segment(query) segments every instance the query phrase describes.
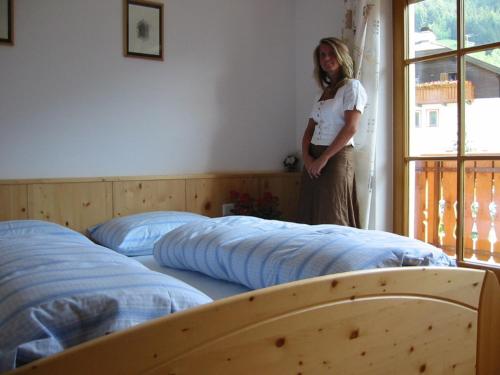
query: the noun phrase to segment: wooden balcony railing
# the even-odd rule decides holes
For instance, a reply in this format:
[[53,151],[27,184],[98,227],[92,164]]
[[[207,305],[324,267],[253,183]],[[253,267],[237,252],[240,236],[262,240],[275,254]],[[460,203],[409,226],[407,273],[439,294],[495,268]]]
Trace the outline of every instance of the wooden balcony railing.
[[[420,105],[425,104],[434,104],[457,103],[457,97],[458,93],[457,86],[457,81],[434,81],[416,85],[416,104]],[[474,100],[474,87],[471,81],[465,81],[465,94],[466,100]]]
[[[415,198],[414,229],[415,237],[440,247],[450,255],[455,255],[456,245],[457,205],[457,165],[455,161],[417,161],[415,171]],[[497,211],[499,199],[495,183],[499,183],[500,162],[490,161],[467,162],[465,169],[464,248],[464,258],[500,264],[500,243],[497,239],[497,228],[500,228],[500,215]]]

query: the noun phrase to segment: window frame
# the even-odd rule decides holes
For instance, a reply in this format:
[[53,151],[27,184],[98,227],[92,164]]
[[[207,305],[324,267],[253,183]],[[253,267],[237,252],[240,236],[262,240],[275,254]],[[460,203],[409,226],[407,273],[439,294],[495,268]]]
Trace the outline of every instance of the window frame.
[[465,125],[464,121],[465,117],[465,56],[470,53],[495,48],[500,48],[500,42],[491,43],[477,46],[465,47],[464,24],[463,20],[464,10],[464,0],[457,0],[457,49],[440,53],[430,56],[425,56],[414,58],[409,58],[409,39],[406,33],[408,26],[409,5],[420,0],[393,0],[392,4],[393,36],[393,232],[407,236],[409,232],[409,165],[411,161],[420,160],[433,160],[433,157],[409,157],[410,115],[410,102],[408,86],[409,78],[409,66],[418,62],[449,57],[456,57],[458,62],[457,67],[457,78],[460,89],[457,94],[458,136],[457,140],[458,148],[457,156],[440,157],[435,160],[457,160],[457,240],[456,247],[458,265],[474,268],[491,269],[500,277],[500,266],[467,261],[463,259],[464,237],[464,204],[465,162],[472,160],[500,160],[500,154],[472,155],[467,155],[465,151]]

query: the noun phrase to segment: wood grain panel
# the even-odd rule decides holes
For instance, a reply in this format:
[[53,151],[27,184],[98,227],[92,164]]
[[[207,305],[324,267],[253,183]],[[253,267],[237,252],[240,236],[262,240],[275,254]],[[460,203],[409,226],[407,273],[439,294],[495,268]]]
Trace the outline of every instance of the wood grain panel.
[[500,287],[497,276],[489,270],[486,275],[481,294],[481,310],[479,316],[479,332],[478,353],[477,374],[500,374],[500,358],[498,355],[498,348],[500,348],[500,292]]
[[265,177],[260,178],[259,185],[259,195],[261,196],[266,192],[270,192],[279,198],[279,209],[282,213],[282,220],[294,221],[297,219],[297,215],[299,195],[300,185],[300,174],[294,174]]
[[186,182],[183,178],[178,180],[164,180],[142,181],[125,181],[113,182],[113,216],[123,216],[142,212],[164,210],[186,211]]
[[300,173],[249,172],[245,173],[206,174],[179,176],[148,176],[110,177],[24,180],[0,180],[0,220],[32,218],[57,222],[80,231],[115,216],[122,216],[146,211],[165,210],[191,211],[214,217],[222,215],[222,203],[230,203],[230,191],[235,190],[241,193],[249,193],[253,198],[257,198],[265,192],[269,191],[280,198],[280,209],[283,213],[283,220],[294,220],[296,216]]
[[[401,297],[396,300],[389,297],[358,300],[351,303],[341,302],[302,310],[298,313],[254,323],[251,330],[246,327],[211,341],[155,369],[151,374],[203,374],[207,375],[236,374],[246,375],[257,374],[370,374],[374,375],[419,374],[474,374],[475,357],[476,325],[466,328],[478,318],[475,311],[440,301],[423,301],[419,298]],[[428,323],[420,317],[429,316]],[[412,324],[414,319],[420,320],[418,324]],[[373,317],[377,317],[377,323],[373,324]],[[246,307],[251,309],[251,303]]]
[[29,186],[28,191],[28,202],[29,206],[28,213],[30,218],[50,221],[55,222],[81,232],[84,232],[88,227],[112,218],[112,182],[93,182],[91,183],[69,183],[47,184],[34,184]]
[[247,193],[254,197],[258,195],[258,187],[259,181],[257,177],[238,177],[236,178],[206,179],[192,179],[186,181],[186,207],[187,211],[193,212],[212,217],[222,216],[222,204],[231,202],[230,197],[230,191],[233,190],[243,193]]
[[0,220],[8,220],[25,219],[28,217],[27,208],[28,203],[27,200],[27,185],[0,185]]

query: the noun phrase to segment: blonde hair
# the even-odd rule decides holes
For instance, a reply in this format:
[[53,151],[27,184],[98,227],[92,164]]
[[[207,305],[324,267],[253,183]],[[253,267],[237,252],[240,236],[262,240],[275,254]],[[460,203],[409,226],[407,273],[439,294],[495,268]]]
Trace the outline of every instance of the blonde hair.
[[[332,37],[328,37],[320,40],[314,51],[314,61],[315,67],[314,72],[314,76],[319,85],[323,89],[333,83],[335,91],[346,83],[348,79],[353,78],[354,72],[354,64],[347,45],[339,39]],[[340,71],[340,76],[337,82],[331,82],[331,80],[327,73],[321,68],[320,61],[320,45],[323,44],[329,45],[333,49],[336,58],[341,68]]]

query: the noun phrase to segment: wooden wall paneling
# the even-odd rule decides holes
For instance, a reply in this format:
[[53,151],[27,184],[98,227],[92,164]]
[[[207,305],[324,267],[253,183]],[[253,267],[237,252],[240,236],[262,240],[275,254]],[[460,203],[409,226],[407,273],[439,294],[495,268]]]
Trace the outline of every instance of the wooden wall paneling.
[[0,220],[8,220],[27,219],[28,215],[27,204],[27,185],[0,185]]
[[279,199],[279,209],[282,213],[282,220],[295,221],[297,220],[300,181],[301,175],[298,173],[291,173],[287,175],[283,175],[264,177],[259,178],[259,196],[262,196],[265,192],[269,192],[278,197]]
[[0,180],[0,220],[31,218],[53,221],[83,232],[87,227],[114,217],[155,210],[168,210],[191,211],[213,217],[222,216],[222,204],[231,202],[230,191],[235,190],[241,193],[248,193],[256,199],[264,192],[269,191],[280,198],[280,209],[285,220],[294,220],[296,216],[300,173],[272,173],[222,174],[179,176],[148,176],[143,178],[135,177],[104,177],[85,179],[74,178],[70,179]]
[[233,190],[243,193],[247,193],[256,198],[258,194],[258,184],[259,182],[257,177],[229,177],[227,178],[212,178],[190,179],[186,180],[186,207],[187,211],[193,212],[212,217],[222,216],[222,204],[231,202],[229,193]]
[[113,216],[123,216],[142,212],[164,210],[186,211],[186,179],[170,180],[133,181],[117,181],[113,182]]
[[29,185],[28,192],[28,203],[29,207],[28,212],[30,218],[50,221],[55,222],[81,232],[85,232],[88,227],[112,218],[112,182],[91,182],[89,183],[71,183],[37,184]]

